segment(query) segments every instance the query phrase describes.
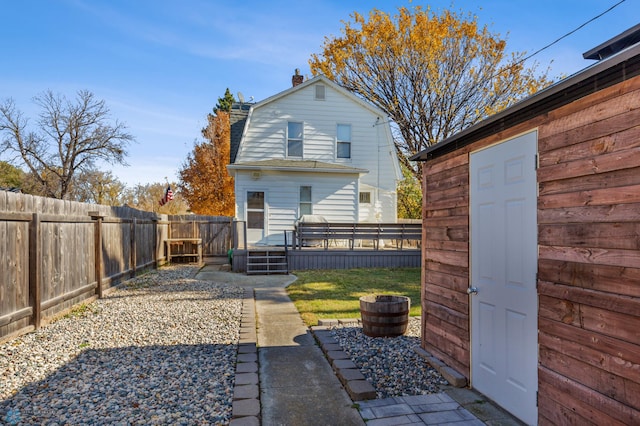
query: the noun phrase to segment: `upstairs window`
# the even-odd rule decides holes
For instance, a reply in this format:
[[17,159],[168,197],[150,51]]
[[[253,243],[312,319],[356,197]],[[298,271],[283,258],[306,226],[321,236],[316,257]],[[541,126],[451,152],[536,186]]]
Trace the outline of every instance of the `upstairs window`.
[[299,122],[289,122],[287,132],[287,157],[297,157],[302,158],[303,154],[303,123]]
[[351,125],[345,124],[337,124],[337,158],[351,158]]
[[360,192],[359,195],[359,200],[360,204],[370,204],[371,202],[371,192]]
[[315,85],[315,100],[325,100],[325,86],[320,84],[316,84],[318,85]]
[[311,186],[300,186],[300,195],[299,212],[300,216],[305,215],[309,215],[313,214],[312,210],[312,190]]

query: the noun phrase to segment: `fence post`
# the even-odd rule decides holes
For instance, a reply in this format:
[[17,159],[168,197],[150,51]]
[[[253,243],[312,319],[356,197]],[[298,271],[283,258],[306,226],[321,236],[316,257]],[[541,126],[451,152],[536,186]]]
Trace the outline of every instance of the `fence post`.
[[130,261],[131,267],[130,277],[132,278],[136,276],[137,266],[137,254],[136,233],[137,219],[134,217],[131,223],[131,248],[130,253],[131,251],[131,257]]
[[89,212],[89,214],[94,221],[95,219],[94,246],[95,274],[97,285],[97,292],[98,298],[103,298],[102,273],[103,273],[102,268],[102,223],[104,216],[97,212]]
[[40,241],[41,227],[40,217],[39,213],[33,213],[29,228],[29,301],[32,308],[32,322],[36,330],[41,327],[41,286],[40,279],[41,275],[40,271],[41,259],[42,254]]
[[153,232],[154,236],[153,241],[153,268],[156,269],[158,268],[158,254],[160,243],[159,245],[158,230],[158,221],[160,220],[160,216],[156,216],[156,217],[152,219],[153,225]]

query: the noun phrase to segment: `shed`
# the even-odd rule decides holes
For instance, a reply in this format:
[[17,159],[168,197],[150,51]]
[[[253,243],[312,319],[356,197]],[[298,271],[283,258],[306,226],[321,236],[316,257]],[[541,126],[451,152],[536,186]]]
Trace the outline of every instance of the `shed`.
[[422,347],[469,379],[469,384],[528,424],[640,424],[640,45],[626,43],[639,35],[640,25],[585,54],[604,59],[507,109],[417,154],[412,160],[423,161],[423,210]]

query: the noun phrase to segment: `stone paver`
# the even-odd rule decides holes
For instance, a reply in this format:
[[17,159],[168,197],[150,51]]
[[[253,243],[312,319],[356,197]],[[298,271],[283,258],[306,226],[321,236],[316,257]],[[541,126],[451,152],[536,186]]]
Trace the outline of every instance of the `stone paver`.
[[330,362],[331,362],[335,360],[339,360],[350,359],[349,355],[344,352],[344,351],[340,350],[338,351],[330,351],[326,352],[326,355]]
[[260,426],[259,418],[261,407],[259,396],[259,387],[257,343],[257,334],[255,328],[255,303],[252,289],[245,289],[243,300],[243,306],[241,322],[241,327],[236,368],[236,379],[233,398],[231,426]]
[[364,380],[351,380],[346,382],[346,388],[349,395],[353,401],[359,401],[371,399],[376,397],[376,392],[372,385],[368,381]]
[[257,362],[257,353],[249,353],[245,354],[238,354],[237,358],[237,362],[242,363],[253,362]]
[[377,407],[373,407],[372,410],[373,414],[378,418],[390,417],[403,415],[414,414],[413,409],[408,405],[404,403],[398,403],[396,404]]
[[229,425],[232,426],[260,426],[260,422],[257,416],[250,416],[246,417],[234,418],[230,421]]
[[[374,399],[376,394],[371,384],[365,381],[357,367],[336,354],[337,349],[328,326],[319,326],[311,327],[312,333],[325,354],[332,353],[328,360],[332,365],[335,372],[353,400],[358,402],[360,414],[368,426],[427,425],[475,426],[484,424],[495,425],[523,426],[522,424],[507,413],[493,405],[478,393],[468,388],[459,388],[467,383],[465,378],[456,377],[456,387],[452,387],[441,393],[380,399]],[[417,352],[424,357],[429,357],[440,368],[446,368],[445,365],[425,351]],[[370,386],[369,392],[365,393],[363,386]],[[359,392],[354,392],[354,387]]]
[[440,424],[457,423],[483,425],[484,423],[479,420],[457,403],[443,394],[390,398],[382,400],[366,401],[360,403],[360,410],[361,414],[368,425],[422,424],[433,425]]
[[334,369],[352,369],[357,368],[357,367],[354,362],[350,359],[338,359],[333,362]]
[[258,385],[239,385],[234,387],[234,399],[248,399],[253,398],[257,399],[259,396],[259,389]]
[[[437,394],[375,399],[375,391],[351,360],[339,353],[340,347],[327,328],[337,324],[354,324],[354,319],[324,320],[319,326],[301,329],[299,316],[286,296],[273,285],[280,281],[269,276],[257,277],[218,271],[204,267],[202,279],[211,279],[245,287],[242,328],[237,360],[236,383],[234,390],[233,413],[230,426],[256,426],[282,420],[287,416],[291,424],[305,424],[311,418],[323,424],[325,419],[331,419],[330,405],[322,406],[316,395],[300,393],[307,390],[301,384],[307,381],[312,382],[310,388],[323,388],[325,396],[338,393],[335,383],[328,382],[324,376],[336,375],[353,401],[359,410],[356,418],[342,419],[344,424],[360,424],[364,420],[367,426],[434,425],[468,426],[495,425],[521,426],[521,423],[474,391],[466,388],[452,388]],[[263,317],[261,349],[258,357],[257,335],[250,326],[256,324],[256,297],[254,289],[261,289],[258,299],[262,301],[263,315],[268,314],[270,322]],[[466,379],[445,365],[425,351],[417,350],[419,354],[433,363],[435,367],[448,373],[448,378],[459,386],[466,385]],[[332,354],[323,360],[333,368],[322,369],[317,357],[310,342],[314,336],[325,356]],[[349,402],[339,402],[340,409],[348,412]],[[299,374],[305,370],[310,373],[301,383]],[[286,382],[287,378],[298,378],[293,386]],[[292,410],[285,408],[294,402],[298,405]],[[274,331],[268,324],[276,328],[278,334],[270,334]]]
[[238,400],[233,400],[233,417],[258,416],[260,413],[260,402],[256,399],[242,399]]
[[236,374],[241,373],[249,373],[258,372],[258,366],[257,362],[246,362],[244,363],[238,363],[236,367]]
[[340,379],[343,383],[344,384],[349,381],[356,380],[365,380],[364,376],[359,369],[340,369],[337,373]]

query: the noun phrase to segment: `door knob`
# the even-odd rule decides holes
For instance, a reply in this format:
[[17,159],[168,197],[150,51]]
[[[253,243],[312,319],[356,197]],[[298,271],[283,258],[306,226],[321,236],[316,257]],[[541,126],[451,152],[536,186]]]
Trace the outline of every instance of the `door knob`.
[[467,289],[467,293],[470,295],[476,295],[478,293],[478,289],[475,287],[470,287]]

